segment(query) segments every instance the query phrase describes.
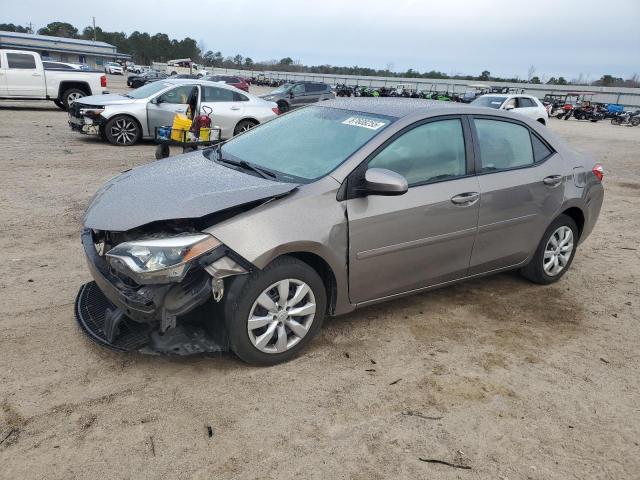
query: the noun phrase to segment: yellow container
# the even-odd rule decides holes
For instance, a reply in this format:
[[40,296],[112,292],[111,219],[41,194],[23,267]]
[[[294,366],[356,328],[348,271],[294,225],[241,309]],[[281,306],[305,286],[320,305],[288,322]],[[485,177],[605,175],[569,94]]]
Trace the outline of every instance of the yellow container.
[[171,135],[171,139],[180,142],[185,142],[185,133],[188,132],[192,124],[192,122],[189,118],[181,114],[177,114],[174,116]]
[[200,131],[199,137],[199,141],[209,141],[210,139],[210,134],[211,130],[208,128],[201,128]]

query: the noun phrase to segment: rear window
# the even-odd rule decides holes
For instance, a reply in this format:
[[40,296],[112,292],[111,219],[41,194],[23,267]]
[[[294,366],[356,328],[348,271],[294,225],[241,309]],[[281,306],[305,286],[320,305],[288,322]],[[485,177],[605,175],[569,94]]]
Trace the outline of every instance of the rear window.
[[486,107],[490,108],[499,109],[505,100],[506,97],[494,96],[482,96],[471,102],[472,105],[480,107]]
[[36,65],[34,56],[29,54],[7,53],[7,57],[8,67],[11,69],[35,69]]

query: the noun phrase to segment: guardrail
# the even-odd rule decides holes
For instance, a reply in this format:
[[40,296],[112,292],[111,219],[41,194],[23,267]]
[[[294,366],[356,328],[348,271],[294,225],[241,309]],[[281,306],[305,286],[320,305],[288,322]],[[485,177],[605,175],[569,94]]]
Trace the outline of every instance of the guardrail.
[[340,83],[372,87],[393,86],[400,84],[415,86],[417,90],[426,90],[438,88],[441,92],[447,89],[451,93],[463,94],[470,85],[483,84],[489,86],[500,86],[523,89],[525,93],[542,98],[547,94],[569,92],[595,92],[593,101],[603,103],[614,103],[623,105],[627,109],[640,109],[640,88],[610,87],[535,84],[468,80],[411,78],[401,77],[382,77],[347,75],[322,74],[272,71],[211,68],[215,73],[224,73],[252,77],[264,74],[267,78],[289,80],[315,80],[333,85]]

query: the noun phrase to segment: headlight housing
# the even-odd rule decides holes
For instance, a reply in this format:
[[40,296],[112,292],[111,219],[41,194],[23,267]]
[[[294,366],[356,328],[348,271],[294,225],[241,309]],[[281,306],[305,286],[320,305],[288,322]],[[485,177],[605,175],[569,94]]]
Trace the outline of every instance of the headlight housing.
[[182,280],[190,268],[192,261],[220,246],[221,242],[211,235],[205,234],[185,234],[176,236],[124,242],[111,249],[106,255],[111,266],[116,270],[134,279],[137,283],[144,284],[178,282]]
[[91,107],[93,108],[81,108],[79,111],[80,116],[85,116],[94,119],[98,117],[104,112],[105,108],[95,107]]

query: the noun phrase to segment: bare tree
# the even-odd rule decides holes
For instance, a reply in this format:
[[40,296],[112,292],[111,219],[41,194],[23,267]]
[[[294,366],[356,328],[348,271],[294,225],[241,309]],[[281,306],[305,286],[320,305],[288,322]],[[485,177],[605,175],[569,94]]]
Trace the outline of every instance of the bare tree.
[[535,75],[536,69],[534,65],[530,65],[529,69],[528,70],[527,79],[529,82],[534,75]]

